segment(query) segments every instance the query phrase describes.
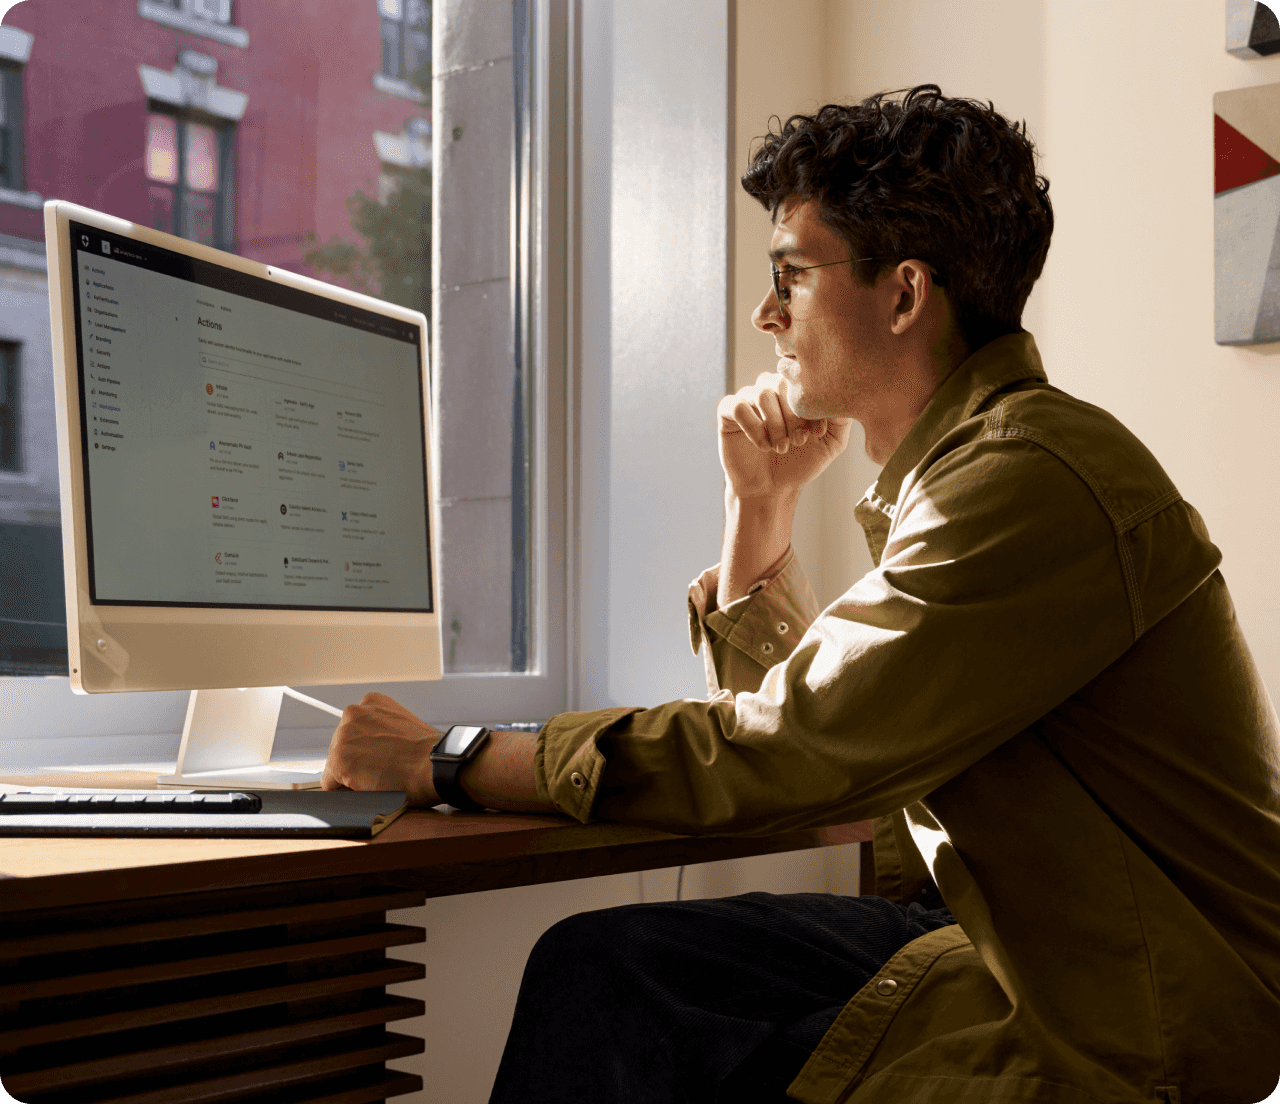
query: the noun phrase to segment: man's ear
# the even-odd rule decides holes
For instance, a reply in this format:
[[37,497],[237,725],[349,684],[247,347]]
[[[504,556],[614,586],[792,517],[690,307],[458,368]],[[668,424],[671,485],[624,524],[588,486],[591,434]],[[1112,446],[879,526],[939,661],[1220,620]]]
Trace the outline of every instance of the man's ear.
[[894,301],[894,310],[891,325],[894,334],[900,336],[908,331],[923,316],[926,306],[934,291],[932,277],[925,263],[917,259],[909,259],[901,262],[888,278],[893,281],[897,294]]

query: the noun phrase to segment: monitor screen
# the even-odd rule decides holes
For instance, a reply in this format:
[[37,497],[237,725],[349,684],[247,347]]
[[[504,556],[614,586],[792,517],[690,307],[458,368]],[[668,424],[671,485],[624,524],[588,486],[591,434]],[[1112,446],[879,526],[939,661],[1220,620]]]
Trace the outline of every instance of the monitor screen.
[[257,609],[432,612],[432,585],[420,327],[340,301],[73,221],[69,221],[83,462],[89,593],[95,605],[214,607]]

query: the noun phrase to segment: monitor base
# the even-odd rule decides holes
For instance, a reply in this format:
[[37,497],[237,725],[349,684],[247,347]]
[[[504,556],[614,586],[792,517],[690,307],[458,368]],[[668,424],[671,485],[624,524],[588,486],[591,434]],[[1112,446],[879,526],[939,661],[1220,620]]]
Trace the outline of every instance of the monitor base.
[[230,771],[192,772],[157,777],[157,785],[202,789],[247,790],[300,790],[321,788],[322,774],[263,767],[257,768],[236,768]]
[[238,790],[263,789],[320,789],[321,774],[280,769],[269,764],[283,695],[287,693],[331,712],[341,712],[282,686],[235,689],[204,689],[191,691],[175,773],[157,777],[157,785],[192,788]]

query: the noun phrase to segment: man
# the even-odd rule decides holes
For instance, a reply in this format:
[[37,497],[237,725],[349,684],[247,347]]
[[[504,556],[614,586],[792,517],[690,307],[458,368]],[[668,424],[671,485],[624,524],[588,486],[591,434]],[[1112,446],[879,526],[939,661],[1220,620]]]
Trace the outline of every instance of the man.
[[[925,87],[790,119],[756,153],[743,185],[773,213],[773,284],[754,320],[776,343],[779,370],[719,404],[727,521],[722,561],[691,587],[692,633],[708,661],[709,701],[560,715],[535,736],[505,733],[463,776],[469,796],[496,809],[546,810],[692,833],[778,831],[876,817],[877,897],[767,896],[625,907],[571,918],[552,928],[531,954],[494,1101],[771,1101],[1252,1102],[1267,1096],[1280,1072],[1280,744],[1274,712],[1242,638],[1205,526],[1143,446],[1107,414],[1051,388],[1020,314],[1047,255],[1053,214],[1030,140],[991,108]],[[820,612],[789,549],[798,492],[843,449],[855,418],[882,476],[855,509],[878,566]],[[327,785],[400,787],[435,802],[426,750],[440,735],[381,695],[348,709],[330,752]]]

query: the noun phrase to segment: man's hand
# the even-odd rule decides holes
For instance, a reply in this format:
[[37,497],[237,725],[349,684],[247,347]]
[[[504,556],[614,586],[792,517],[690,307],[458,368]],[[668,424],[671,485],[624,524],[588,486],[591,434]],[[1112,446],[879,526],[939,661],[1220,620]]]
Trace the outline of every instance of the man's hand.
[[325,790],[403,790],[412,804],[435,805],[441,802],[432,785],[432,768],[428,757],[431,749],[444,734],[428,725],[391,698],[379,693],[369,693],[356,705],[347,706],[331,742],[321,784]]
[[786,379],[778,373],[761,373],[756,383],[722,399],[718,408],[720,458],[732,493],[739,499],[795,499],[801,488],[824,470],[846,448],[852,419],[832,418],[810,421],[798,418],[786,401]]

